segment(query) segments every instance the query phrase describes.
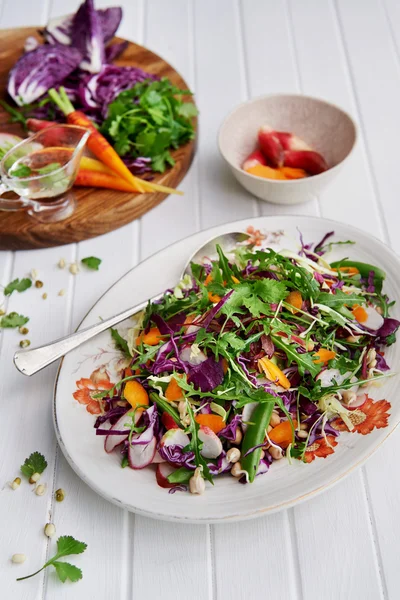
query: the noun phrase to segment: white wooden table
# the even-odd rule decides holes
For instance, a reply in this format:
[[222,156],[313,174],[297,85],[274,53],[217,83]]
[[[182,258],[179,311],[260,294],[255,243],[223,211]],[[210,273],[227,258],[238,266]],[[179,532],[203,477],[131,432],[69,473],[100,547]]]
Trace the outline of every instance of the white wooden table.
[[[122,0],[125,13],[119,34],[149,47],[175,65],[195,91],[200,111],[200,130],[197,157],[183,184],[184,198],[171,197],[139,221],[97,239],[48,251],[0,252],[0,282],[4,284],[36,268],[48,294],[47,300],[41,299],[42,289],[11,296],[7,308],[30,315],[29,338],[36,345],[73,331],[95,300],[121,275],[149,254],[200,229],[241,217],[285,213],[319,215],[354,224],[378,236],[400,253],[400,155],[398,142],[400,129],[400,2],[392,0]],[[57,448],[50,415],[55,367],[27,380],[12,367],[12,356],[21,337],[12,330],[0,334],[0,598],[27,599],[170,600],[231,600],[271,598],[297,600],[399,599],[400,477],[398,466],[399,430],[364,466],[328,492],[295,508],[253,521],[229,525],[197,526],[163,523],[130,514],[97,497],[72,471]],[[235,183],[224,168],[216,147],[217,128],[228,111],[246,98],[272,92],[300,92],[325,98],[349,110],[360,126],[360,141],[349,166],[316,202],[291,208],[256,202]],[[17,584],[15,577],[37,570],[49,551],[42,529],[51,514],[59,534],[70,534],[89,543],[87,552],[75,561],[83,569],[84,579],[76,584],[61,584],[51,572]],[[45,24],[48,18],[75,11],[78,0],[0,0],[0,28]],[[50,463],[44,478],[50,488],[45,498],[39,498],[24,487],[13,493],[5,483],[14,478],[23,459],[36,449],[44,453]],[[61,257],[71,261],[90,255],[102,257],[101,271],[74,276],[55,267]],[[60,487],[66,489],[66,501],[53,505],[51,491]],[[29,557],[23,566],[11,565],[10,556],[19,551]],[[108,0],[97,0],[97,7],[108,6]],[[65,296],[58,296],[59,289],[66,288]]]

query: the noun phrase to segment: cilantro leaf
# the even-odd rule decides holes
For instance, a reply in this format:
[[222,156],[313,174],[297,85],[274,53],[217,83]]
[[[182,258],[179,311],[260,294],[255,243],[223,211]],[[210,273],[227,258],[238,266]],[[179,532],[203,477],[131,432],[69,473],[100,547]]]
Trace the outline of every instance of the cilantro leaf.
[[248,341],[246,342],[239,337],[234,333],[233,332],[229,332],[224,334],[221,337],[221,339],[226,340],[229,344],[234,350],[240,351],[244,350],[244,349],[248,343]]
[[20,468],[21,472],[29,479],[34,473],[43,473],[47,466],[47,462],[45,458],[42,454],[38,452],[34,452],[26,459],[24,463]]
[[102,261],[102,260],[96,257],[90,256],[92,257],[88,257],[81,259],[81,263],[88,267],[90,269],[95,270],[99,270],[99,267]]
[[19,279],[17,278],[8,284],[4,289],[4,295],[8,296],[10,295],[15,291],[22,292],[31,287],[32,283],[31,279],[27,278]]
[[19,581],[32,577],[40,572],[49,566],[54,566],[54,567],[59,578],[63,583],[68,579],[74,583],[82,578],[82,571],[78,567],[66,562],[60,562],[58,559],[62,557],[74,554],[81,554],[86,550],[87,544],[79,541],[70,536],[61,536],[57,541],[57,553],[50,559],[37,571],[27,576],[16,579]]
[[288,293],[287,288],[284,283],[271,279],[260,279],[254,283],[253,288],[254,293],[261,297],[265,302],[270,303],[275,303],[277,304],[286,297]]
[[317,303],[322,304],[331,308],[339,308],[345,305],[353,306],[355,304],[365,304],[365,299],[362,295],[352,294],[347,294],[337,289],[335,294],[326,292],[322,292],[318,295],[317,299]]
[[117,348],[130,357],[131,355],[129,351],[128,343],[127,342],[120,334],[117,329],[111,328],[110,327],[111,335]]
[[84,552],[87,547],[87,544],[83,542],[77,540],[71,536],[61,536],[57,541],[57,553],[55,558],[59,559],[58,558],[74,554],[80,554]]
[[29,318],[19,314],[15,312],[12,312],[7,315],[3,316],[0,320],[0,328],[11,328],[20,327],[28,322]]

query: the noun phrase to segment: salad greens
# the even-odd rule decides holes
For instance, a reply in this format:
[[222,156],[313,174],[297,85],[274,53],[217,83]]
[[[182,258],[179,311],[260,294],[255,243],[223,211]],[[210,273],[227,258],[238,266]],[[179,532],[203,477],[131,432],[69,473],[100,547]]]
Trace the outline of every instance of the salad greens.
[[47,462],[45,458],[42,454],[38,452],[33,452],[26,460],[25,458],[24,464],[20,467],[21,471],[28,479],[35,473],[41,474],[45,470],[47,466]]
[[[243,482],[253,482],[256,476],[267,472],[272,462],[285,455],[307,462],[333,453],[340,431],[365,431],[357,428],[368,419],[367,408],[371,402],[366,393],[370,386],[390,375],[384,348],[393,343],[400,322],[388,315],[393,304],[381,291],[385,273],[377,267],[348,259],[330,264],[326,259],[324,245],[329,233],[317,247],[318,254],[302,243],[300,251],[255,249],[251,246],[240,246],[226,256],[218,245],[215,259],[191,265],[192,276],[166,292],[162,300],[149,305],[124,337],[114,328],[111,333],[116,345],[130,361],[120,380],[109,389],[96,393],[102,414],[95,422],[96,434],[106,436],[106,451],[120,447],[123,467],[142,468],[157,459],[157,483],[175,491],[191,481],[197,467],[203,478],[211,482],[215,476],[228,472]],[[194,493],[200,488],[193,483],[190,488]],[[160,459],[166,461],[168,467],[160,466]]]
[[19,292],[23,292],[24,291],[32,286],[32,282],[30,278],[25,278],[21,279],[21,280],[17,278],[8,284],[4,289],[4,295],[8,296],[10,295],[15,291]]
[[168,79],[164,78],[158,81],[146,81],[138,83],[128,90],[121,92],[109,106],[107,117],[99,130],[112,142],[115,149],[120,156],[128,155],[133,158],[144,157],[151,158],[151,164],[153,171],[164,172],[168,165],[173,166],[175,162],[170,152],[171,148],[175,149],[194,138],[195,132],[191,119],[197,115],[197,110],[194,104],[189,102],[183,102],[183,96],[191,95],[191,91],[178,89]]

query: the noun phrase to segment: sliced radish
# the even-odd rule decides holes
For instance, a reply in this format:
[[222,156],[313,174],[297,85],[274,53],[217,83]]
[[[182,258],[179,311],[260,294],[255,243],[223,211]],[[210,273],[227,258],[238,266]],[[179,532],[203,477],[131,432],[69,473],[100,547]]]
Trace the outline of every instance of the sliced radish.
[[161,456],[157,450],[154,456],[152,463],[155,464],[159,464],[167,462],[161,457]]
[[160,448],[166,447],[174,445],[185,447],[191,442],[187,434],[185,434],[183,430],[179,428],[175,428],[167,431],[163,436],[160,441]]
[[126,413],[110,428],[110,432],[114,431],[126,431],[126,434],[118,435],[107,435],[104,442],[104,448],[107,453],[111,453],[116,447],[125,441],[128,437],[130,431],[125,424],[130,422],[131,418]]
[[171,474],[176,471],[176,468],[165,462],[157,465],[156,475],[156,479],[159,486],[163,488],[172,488],[175,484],[169,482],[167,478]]
[[316,380],[319,380],[321,383],[321,387],[328,387],[336,384],[339,385],[343,383],[347,379],[351,372],[347,372],[342,375],[339,370],[335,368],[331,368],[329,369],[324,369],[317,375]]
[[220,439],[209,427],[205,426],[200,426],[198,434],[198,438],[203,444],[200,452],[203,457],[212,459],[216,458],[222,453],[223,447]]
[[148,444],[138,444],[134,445],[130,444],[128,448],[128,456],[129,466],[133,469],[141,469],[149,465],[153,461],[156,451],[157,444],[157,440],[155,436],[151,440]]
[[[244,432],[246,431],[247,427],[247,422],[251,422],[251,416],[258,403],[254,402],[244,405],[242,413],[242,428]],[[267,380],[264,381],[267,382]]]
[[366,401],[368,397],[369,396],[365,393],[360,393],[362,394],[357,394],[356,399],[350,404],[346,405],[346,407],[350,410],[357,408],[363,405]]
[[186,346],[180,353],[180,359],[183,361],[188,362],[194,366],[198,365],[207,360],[207,357],[202,351],[191,346]]

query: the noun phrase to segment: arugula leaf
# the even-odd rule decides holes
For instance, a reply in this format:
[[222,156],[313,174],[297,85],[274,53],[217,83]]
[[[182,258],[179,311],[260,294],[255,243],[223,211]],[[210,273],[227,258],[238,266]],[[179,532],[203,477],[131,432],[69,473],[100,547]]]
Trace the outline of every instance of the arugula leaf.
[[17,278],[8,284],[4,289],[4,295],[8,296],[10,295],[15,291],[19,292],[23,292],[24,291],[32,286],[32,282],[31,279],[27,278],[19,279]]
[[285,352],[288,358],[297,363],[299,369],[299,373],[303,376],[307,370],[314,378],[321,370],[321,365],[313,362],[312,354],[306,353],[300,354],[296,352],[295,346],[289,343],[283,342],[281,337],[272,336],[271,338],[275,346],[279,348]]
[[74,583],[82,578],[82,571],[78,568],[71,564],[66,562],[60,562],[58,559],[65,556],[82,553],[87,549],[87,544],[79,541],[70,536],[61,536],[57,541],[57,553],[50,559],[37,571],[29,575],[16,579],[19,581],[27,579],[34,576],[49,566],[54,566],[54,567],[59,578],[63,583],[68,579]]
[[34,452],[26,459],[24,463],[20,468],[21,472],[29,479],[35,472],[41,474],[45,470],[47,466],[47,462],[45,458],[42,454],[38,452]]
[[128,345],[127,341],[123,338],[117,330],[113,328],[110,328],[111,334],[117,348],[127,355],[129,357],[131,356]]
[[352,294],[347,294],[337,289],[335,295],[327,292],[322,292],[318,295],[317,299],[317,303],[336,309],[345,305],[353,306],[355,304],[365,304],[365,299],[362,295]]
[[81,259],[81,262],[90,269],[95,270],[99,270],[99,267],[102,261],[102,260],[96,257],[90,256],[92,257],[88,257]]
[[0,328],[11,328],[20,327],[28,322],[29,318],[19,314],[15,312],[12,312],[7,315],[3,316],[0,320]]
[[52,564],[55,568],[58,576],[60,580],[64,583],[68,578],[72,582],[76,582],[82,579],[82,570],[75,566],[67,562],[53,561]]

